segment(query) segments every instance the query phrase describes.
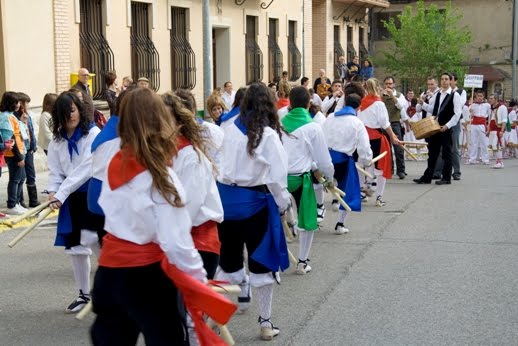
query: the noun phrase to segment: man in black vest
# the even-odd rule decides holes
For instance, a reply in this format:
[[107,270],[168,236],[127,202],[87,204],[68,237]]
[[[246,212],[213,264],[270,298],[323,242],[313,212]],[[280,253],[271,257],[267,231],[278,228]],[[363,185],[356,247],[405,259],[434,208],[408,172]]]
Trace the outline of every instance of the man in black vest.
[[85,92],[86,94],[91,96],[90,87],[88,83],[90,78],[90,76],[89,71],[85,68],[80,68],[78,72],[78,82],[71,87],[76,88]]
[[449,73],[443,73],[440,78],[441,90],[430,100],[430,104],[423,104],[423,109],[427,111],[432,107],[432,114],[437,116],[437,119],[441,128],[440,132],[428,138],[428,144],[429,154],[427,168],[422,177],[413,181],[419,184],[430,184],[432,179],[438,156],[442,152],[444,163],[442,174],[442,179],[436,182],[437,185],[451,184],[452,168],[452,143],[451,128],[457,124],[460,118],[462,111],[462,104],[460,95],[452,90],[450,86],[451,76]]

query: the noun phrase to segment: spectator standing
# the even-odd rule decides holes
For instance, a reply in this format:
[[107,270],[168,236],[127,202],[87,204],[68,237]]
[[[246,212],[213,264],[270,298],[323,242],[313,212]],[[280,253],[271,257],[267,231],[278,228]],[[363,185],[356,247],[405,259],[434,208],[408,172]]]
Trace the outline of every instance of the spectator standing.
[[38,144],[43,150],[46,156],[48,153],[48,148],[49,144],[52,139],[52,134],[51,125],[52,117],[51,113],[57,98],[57,94],[51,93],[47,93],[44,97],[43,101],[42,112],[39,121]]
[[222,95],[222,97],[225,103],[227,109],[231,109],[234,103],[235,96],[236,92],[233,90],[233,86],[232,82],[228,81],[224,83],[224,88]]
[[315,80],[313,88],[318,95],[321,99],[322,101],[327,95],[328,97],[328,89],[331,85],[331,83],[330,79],[326,77],[326,71],[322,68],[319,72],[319,77]]
[[89,79],[90,79],[90,75],[89,71],[85,68],[80,68],[78,71],[78,81],[72,87],[72,88],[76,88],[84,92],[91,97],[90,86],[88,83]]
[[370,78],[374,77],[374,69],[372,63],[369,59],[364,59],[363,64],[359,72],[359,75],[363,77],[366,80]]
[[117,77],[116,73],[112,71],[108,71],[105,76],[105,80],[106,88],[104,92],[104,97],[108,104],[110,111],[110,116],[115,114],[116,105],[116,101],[120,91],[117,87],[116,81]]

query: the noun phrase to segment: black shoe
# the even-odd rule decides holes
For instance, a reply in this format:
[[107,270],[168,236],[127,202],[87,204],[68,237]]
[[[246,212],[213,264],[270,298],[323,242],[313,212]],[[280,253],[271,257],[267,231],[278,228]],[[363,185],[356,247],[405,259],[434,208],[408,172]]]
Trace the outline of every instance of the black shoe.
[[438,180],[442,178],[442,176],[440,175],[433,175],[432,180]]
[[418,179],[413,179],[414,182],[418,184],[431,184],[431,180],[427,180],[422,177]]
[[449,180],[439,180],[434,183],[437,185],[442,185],[451,184],[451,181]]
[[453,180],[457,180],[455,181],[461,180],[461,176],[459,175],[453,175]]
[[405,179],[406,175],[404,172],[400,172],[396,174],[398,175],[397,176],[401,179]]
[[30,208],[25,204],[25,202],[24,201],[20,201],[19,203],[23,208],[28,209]]

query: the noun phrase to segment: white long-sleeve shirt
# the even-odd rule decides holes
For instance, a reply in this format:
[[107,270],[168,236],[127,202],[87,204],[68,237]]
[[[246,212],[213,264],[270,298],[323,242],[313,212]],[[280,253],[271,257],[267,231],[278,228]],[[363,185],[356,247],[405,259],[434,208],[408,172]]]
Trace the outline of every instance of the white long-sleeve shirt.
[[91,178],[93,174],[92,165],[91,145],[100,130],[96,126],[92,127],[87,135],[80,138],[77,142],[78,154],[74,150],[71,161],[68,149],[68,142],[65,140],[58,140],[54,139],[50,142],[48,150],[47,163],[49,169],[48,184],[48,191],[57,193],[53,196],[62,203],[67,199],[70,194],[74,192]]
[[344,153],[350,156],[357,150],[360,163],[368,164],[372,159],[373,154],[370,145],[370,143],[367,131],[362,121],[355,116],[348,115],[344,116],[336,116],[334,113],[329,115],[322,127],[328,147],[336,151]]
[[344,96],[340,97],[330,96],[332,97],[326,96],[322,102],[321,109],[322,113],[327,114],[331,107],[335,102],[337,103],[333,112],[337,111],[338,104],[339,102],[343,97]]
[[310,171],[312,167],[312,163],[315,162],[318,168],[326,177],[331,178],[334,174],[334,169],[323,132],[321,126],[315,122],[311,122],[300,127],[289,134],[283,137],[283,145],[288,155],[288,174],[295,175],[301,174]]
[[496,110],[492,108],[491,115],[491,119],[489,120],[495,120],[497,125],[500,125],[507,122],[507,116],[508,114],[507,109],[504,105],[500,105]]
[[191,144],[180,150],[177,155],[173,160],[173,169],[182,183],[186,193],[185,206],[189,213],[193,226],[198,226],[210,220],[214,221],[219,223],[223,221],[223,209],[219,194],[213,174],[213,170],[211,164],[205,155],[196,151]]
[[204,135],[205,143],[207,147],[207,155],[213,160],[218,168],[221,160],[220,153],[221,147],[223,142],[224,132],[220,127],[214,124],[207,121],[203,121],[202,126],[204,130]]
[[385,105],[382,101],[374,101],[370,106],[363,110],[358,110],[358,118],[362,121],[365,126],[374,129],[387,129],[390,125],[389,119],[388,112]]
[[[151,243],[157,243],[164,252],[170,263],[175,265],[181,270],[202,282],[206,281],[206,275],[200,255],[195,249],[191,235],[191,221],[187,208],[177,208],[167,203],[164,197],[153,188],[151,174],[147,170],[140,173],[123,185],[113,190],[110,186],[107,178],[104,178],[99,203],[105,214],[105,228],[108,232],[121,239],[141,245]],[[169,176],[178,191],[182,201],[186,202],[186,194],[176,174],[169,168]]]
[[442,104],[447,95],[453,93],[454,114],[452,117],[445,125],[450,129],[458,123],[462,114],[462,110],[463,104],[461,101],[461,96],[456,92],[449,88],[445,90],[440,89],[436,94],[431,97],[428,104],[424,103],[422,106],[424,110],[428,113],[434,115],[438,114],[432,114],[435,103],[436,97],[440,97],[439,107],[438,109],[440,110]]
[[254,157],[250,157],[247,150],[248,137],[242,133],[236,125],[224,127],[225,134],[222,147],[222,161],[219,168],[219,172],[218,181],[227,184],[235,184],[239,186],[257,186],[266,184],[280,210],[284,210],[288,207],[290,199],[290,195],[287,190],[288,158],[286,152],[277,133],[271,127],[265,127],[261,141],[255,151]]
[[469,106],[469,111],[472,116],[475,116],[487,118],[491,115],[491,107],[489,103],[485,102],[483,103],[474,103]]

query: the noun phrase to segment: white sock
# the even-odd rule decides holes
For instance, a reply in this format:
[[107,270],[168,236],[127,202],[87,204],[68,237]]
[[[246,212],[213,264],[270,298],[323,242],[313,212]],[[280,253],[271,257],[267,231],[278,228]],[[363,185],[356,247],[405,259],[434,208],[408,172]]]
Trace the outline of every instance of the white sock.
[[[272,306],[273,292],[273,284],[269,284],[259,287],[254,287],[254,291],[258,306],[259,314],[263,319],[270,319],[271,315]],[[264,327],[271,327],[271,323],[264,323]],[[263,326],[263,324],[260,325]]]
[[375,170],[376,180],[376,196],[383,196],[384,191],[386,183],[386,178],[382,176],[382,171],[378,170]]
[[90,256],[88,255],[71,255],[70,257],[71,259],[73,270],[75,282],[78,289],[82,291],[83,294],[90,294],[90,273],[91,269]]
[[316,232],[312,231],[308,231],[302,230],[299,233],[299,260],[304,261],[306,261],[308,258],[312,243],[314,234]]
[[318,205],[323,205],[324,203],[324,192],[323,185],[321,184],[313,184],[313,187],[315,192],[316,200]]
[[341,210],[340,208],[339,212],[338,223],[340,223],[344,224],[346,216],[347,216],[347,211],[345,210]]

